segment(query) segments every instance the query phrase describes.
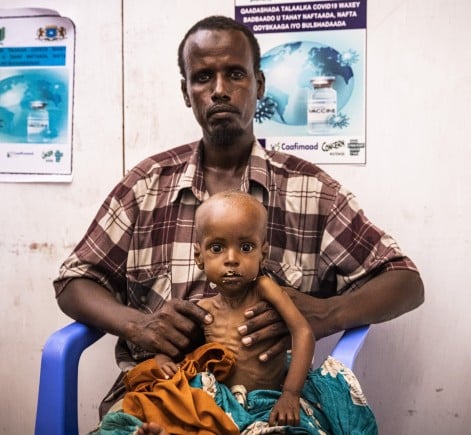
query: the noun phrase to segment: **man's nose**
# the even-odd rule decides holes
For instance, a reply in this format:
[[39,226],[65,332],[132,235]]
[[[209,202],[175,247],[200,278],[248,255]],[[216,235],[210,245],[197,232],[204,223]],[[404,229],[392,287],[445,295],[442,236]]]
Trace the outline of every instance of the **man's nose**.
[[230,85],[226,77],[222,74],[220,75],[216,75],[214,82],[213,92],[212,93],[212,97],[213,101],[219,101],[221,100],[226,101],[230,100]]

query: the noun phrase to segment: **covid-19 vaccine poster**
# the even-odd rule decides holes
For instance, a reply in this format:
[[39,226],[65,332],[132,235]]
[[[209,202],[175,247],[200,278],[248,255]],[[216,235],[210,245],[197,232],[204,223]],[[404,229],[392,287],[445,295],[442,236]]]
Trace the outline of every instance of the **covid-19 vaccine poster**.
[[291,153],[312,162],[321,164],[366,163],[366,0],[352,1],[324,0],[313,1],[235,0],[235,19],[250,28],[256,36],[261,48],[261,67],[266,79],[265,96],[258,102],[255,118],[255,135],[266,148]]
[[0,182],[70,182],[72,178],[72,130],[75,30],[73,22],[54,11],[46,9],[0,9]]

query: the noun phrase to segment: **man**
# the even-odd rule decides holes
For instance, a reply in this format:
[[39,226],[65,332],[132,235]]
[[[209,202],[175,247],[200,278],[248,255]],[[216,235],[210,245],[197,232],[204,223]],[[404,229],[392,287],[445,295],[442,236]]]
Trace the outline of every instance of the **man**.
[[[230,189],[247,191],[261,201],[268,210],[268,252],[265,265],[272,277],[287,288],[292,298],[309,322],[317,339],[347,328],[389,320],[415,308],[423,302],[423,285],[415,266],[400,250],[391,238],[368,221],[350,193],[316,166],[292,156],[264,150],[253,136],[253,121],[257,100],[263,96],[265,79],[260,67],[260,51],[257,41],[247,28],[226,17],[209,17],[197,23],[186,34],[179,47],[179,64],[182,76],[181,86],[185,104],[191,108],[202,129],[202,139],[146,159],[129,172],[108,196],[85,236],[64,264],[54,284],[60,308],[71,317],[119,337],[115,356],[123,372],[158,352],[177,358],[200,343],[201,324],[212,322],[211,316],[193,302],[216,292],[193,262],[194,214],[199,204],[215,193]],[[274,311],[262,301],[247,311],[247,322],[239,327],[243,345],[249,346],[276,336],[285,337],[259,355],[261,360],[268,360],[287,348],[288,339],[285,326]],[[119,380],[105,401],[109,405],[124,392]]]

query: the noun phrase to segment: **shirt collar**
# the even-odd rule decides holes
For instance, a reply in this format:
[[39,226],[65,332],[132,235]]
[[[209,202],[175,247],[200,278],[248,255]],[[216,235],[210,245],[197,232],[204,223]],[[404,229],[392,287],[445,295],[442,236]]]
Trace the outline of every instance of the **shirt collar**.
[[[197,200],[202,201],[208,197],[208,193],[205,188],[202,161],[202,141],[194,142],[194,147],[187,164],[171,200],[172,202],[176,201],[182,191],[190,188]],[[243,176],[241,187],[243,191],[250,191],[254,183],[260,185],[268,194],[269,176],[267,169],[267,164],[268,156],[265,150],[256,138],[253,143],[249,161]]]
[[268,194],[270,183],[270,176],[268,170],[268,165],[269,157],[266,151],[259,142],[259,141],[255,139],[253,145],[251,153],[249,160],[249,164],[247,169],[248,173],[248,180],[252,183],[254,182],[260,185]]

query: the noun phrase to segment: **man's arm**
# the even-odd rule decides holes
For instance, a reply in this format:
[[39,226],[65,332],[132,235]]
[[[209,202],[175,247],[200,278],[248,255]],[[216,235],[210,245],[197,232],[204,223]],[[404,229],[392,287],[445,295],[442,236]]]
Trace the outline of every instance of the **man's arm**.
[[197,336],[201,323],[211,323],[212,316],[192,302],[176,299],[166,302],[160,310],[151,314],[147,314],[121,304],[108,290],[92,280],[78,278],[70,281],[58,297],[58,304],[65,313],[76,320],[125,339],[150,352],[162,352],[173,358],[177,358],[185,348],[191,344],[192,338]]
[[314,298],[291,289],[288,290],[295,303],[309,321],[317,339],[324,337],[343,330],[363,325],[379,323],[393,319],[416,308],[424,302],[424,290],[422,281],[418,273],[408,270],[396,270],[382,273],[368,281],[361,287],[349,293],[325,299]]
[[[369,280],[361,287],[349,293],[325,299],[315,298],[290,288],[286,288],[298,308],[307,319],[317,340],[340,331],[362,325],[378,323],[393,319],[416,308],[424,302],[424,290],[422,281],[419,274],[410,270],[395,270],[385,272]],[[287,335],[286,326],[280,320],[276,312],[263,303],[259,303],[246,313],[247,322],[239,329],[240,333],[251,340],[243,340],[244,344],[249,345],[262,341],[268,337]],[[276,345],[266,351],[268,358],[285,350],[288,340],[280,340]]]

